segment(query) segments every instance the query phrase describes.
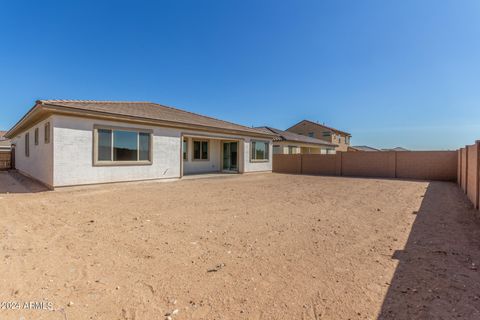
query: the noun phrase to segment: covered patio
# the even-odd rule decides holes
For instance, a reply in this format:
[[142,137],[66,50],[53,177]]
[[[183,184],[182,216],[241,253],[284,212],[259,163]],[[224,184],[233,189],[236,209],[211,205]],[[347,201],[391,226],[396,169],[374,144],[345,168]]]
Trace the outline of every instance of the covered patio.
[[227,136],[218,136],[191,134],[184,134],[182,137],[182,175],[193,175],[213,173],[244,173],[244,160],[245,142],[243,138]]

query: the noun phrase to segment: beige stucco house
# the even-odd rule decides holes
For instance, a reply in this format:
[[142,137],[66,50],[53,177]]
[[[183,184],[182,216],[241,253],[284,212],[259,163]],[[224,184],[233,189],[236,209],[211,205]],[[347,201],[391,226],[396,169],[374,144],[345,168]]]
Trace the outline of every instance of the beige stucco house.
[[351,134],[350,133],[333,128],[314,122],[308,120],[304,120],[287,129],[287,131],[314,138],[322,140],[338,145],[335,150],[344,152],[348,151],[348,148],[350,145]]
[[257,128],[271,134],[275,134],[276,136],[273,141],[273,153],[276,154],[335,154],[337,145],[326,141],[301,135],[291,132],[285,131],[270,127],[266,126]]
[[243,173],[254,172],[270,172],[272,168],[272,143],[274,135],[264,131],[149,102],[138,102],[59,100],[38,100],[25,116],[6,133],[6,137],[11,139],[15,147],[15,165],[17,170],[51,187],[155,179],[180,178],[184,175],[213,172]]

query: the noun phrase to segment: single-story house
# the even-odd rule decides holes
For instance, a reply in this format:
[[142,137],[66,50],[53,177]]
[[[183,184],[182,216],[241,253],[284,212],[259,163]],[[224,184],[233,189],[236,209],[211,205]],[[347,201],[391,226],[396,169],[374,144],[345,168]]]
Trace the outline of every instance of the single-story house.
[[254,172],[270,172],[272,168],[272,143],[274,135],[264,131],[154,103],[145,102],[92,101],[86,100],[40,100],[6,133],[6,137],[11,139],[15,149],[15,166],[18,171],[37,180],[52,188],[64,186],[157,179],[180,178],[184,175],[213,172],[243,173]]
[[263,127],[256,128],[268,133],[275,134],[273,149],[273,154],[335,154],[337,145],[326,141],[290,132],[277,129],[271,127],[265,126]]

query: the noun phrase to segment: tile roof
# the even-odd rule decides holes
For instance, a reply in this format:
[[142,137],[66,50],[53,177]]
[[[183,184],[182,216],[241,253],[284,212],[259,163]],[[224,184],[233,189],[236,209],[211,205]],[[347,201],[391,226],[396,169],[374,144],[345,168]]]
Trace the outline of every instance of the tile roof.
[[313,144],[326,146],[337,147],[338,145],[319,139],[309,137],[291,132],[281,130],[266,126],[256,128],[267,132],[272,133],[277,135],[278,137],[273,140],[276,141],[290,141],[309,144]]
[[370,152],[375,151],[379,151],[381,150],[372,147],[366,146],[352,146],[349,148],[355,149],[359,151],[363,151]]
[[342,134],[347,136],[351,136],[351,134],[347,132],[343,131],[327,126],[326,125],[315,122],[308,120],[303,120],[298,123],[290,127],[289,129],[303,122],[306,122],[323,127],[334,132],[338,134]]
[[179,124],[196,125],[227,130],[237,131],[254,134],[265,134],[265,132],[245,126],[190,112],[150,102],[113,101],[79,100],[40,100],[36,103],[47,106],[61,107],[68,109],[87,111],[91,111],[99,113],[114,115],[126,116],[144,119],[165,121]]
[[399,152],[406,151],[411,151],[407,149],[402,147],[394,147],[396,148],[388,149],[382,149],[382,151],[395,151]]

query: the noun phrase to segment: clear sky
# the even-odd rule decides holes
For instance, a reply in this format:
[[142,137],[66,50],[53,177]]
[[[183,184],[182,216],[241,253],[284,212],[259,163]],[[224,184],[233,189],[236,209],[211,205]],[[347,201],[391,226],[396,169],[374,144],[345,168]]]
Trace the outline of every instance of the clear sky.
[[110,1],[12,1],[0,0],[0,129],[8,129],[39,99],[81,99],[154,101],[250,126],[266,125],[284,129],[303,119],[319,121],[353,134],[352,144],[380,147],[402,146],[414,149],[454,149],[480,138],[480,0],[371,0],[287,1],[272,0]]

